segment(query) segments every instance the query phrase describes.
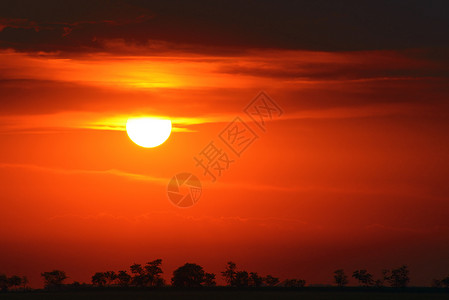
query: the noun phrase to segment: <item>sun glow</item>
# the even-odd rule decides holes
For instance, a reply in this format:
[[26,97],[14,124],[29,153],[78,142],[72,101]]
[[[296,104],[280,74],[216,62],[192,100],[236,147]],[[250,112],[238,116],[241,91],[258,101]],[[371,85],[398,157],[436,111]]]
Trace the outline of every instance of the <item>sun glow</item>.
[[166,141],[171,134],[172,126],[171,120],[167,119],[163,119],[151,117],[141,117],[139,118],[131,118],[127,120],[126,126],[126,130],[129,137],[133,142],[142,147],[149,148],[157,147]]

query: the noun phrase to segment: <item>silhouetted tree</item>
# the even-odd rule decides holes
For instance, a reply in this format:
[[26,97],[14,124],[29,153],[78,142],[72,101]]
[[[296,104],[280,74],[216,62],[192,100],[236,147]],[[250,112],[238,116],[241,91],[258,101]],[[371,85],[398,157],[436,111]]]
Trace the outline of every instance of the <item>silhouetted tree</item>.
[[260,276],[255,272],[250,272],[249,277],[249,285],[251,286],[258,287],[262,286],[263,282],[263,278]]
[[142,268],[141,264],[134,264],[130,266],[130,269],[132,274],[143,274],[144,272],[143,268]]
[[215,278],[215,274],[211,273],[205,273],[204,282],[203,286],[211,287],[216,286]]
[[432,282],[432,287],[442,288],[441,287],[449,288],[449,276],[446,277],[440,280],[436,279],[435,278]]
[[8,277],[4,274],[0,274],[0,291],[5,292],[7,291],[9,286]]
[[98,272],[93,275],[91,280],[93,285],[101,287],[105,286],[107,282],[107,280],[106,276],[104,272]]
[[[173,286],[178,287],[200,287],[206,284],[206,275],[211,279],[213,274],[208,275],[200,265],[192,263],[187,263],[180,267],[173,272],[173,276],[171,280]],[[214,280],[213,282],[208,282],[208,284],[214,284]]]
[[[6,292],[9,288],[17,288],[24,284],[24,280],[26,280],[26,277],[22,277],[15,275],[8,277],[6,275],[2,274],[0,274],[0,291]],[[26,281],[25,285],[27,283]]]
[[21,281],[22,287],[24,290],[27,289],[27,285],[29,282],[27,277],[26,276],[22,276],[22,283]]
[[237,271],[235,275],[234,281],[233,281],[231,285],[237,287],[248,287],[250,282],[250,280],[249,275],[247,271]]
[[287,287],[304,287],[306,283],[306,281],[301,279],[286,279],[284,282],[284,286]]
[[45,272],[41,273],[41,275],[44,279],[45,287],[48,288],[57,288],[61,286],[63,284],[64,280],[68,278],[65,273],[66,272],[58,270],[54,270],[50,272]]
[[117,274],[113,271],[107,271],[103,273],[105,274],[104,275],[106,279],[108,287],[109,286],[110,286],[114,283],[117,278]]
[[164,285],[164,282],[161,276],[163,272],[161,268],[162,260],[163,259],[157,259],[155,260],[147,263],[145,267],[146,282],[145,283],[150,285],[151,286],[157,286],[159,287]]
[[118,282],[119,285],[123,287],[128,287],[131,282],[132,277],[125,271],[121,270],[122,271],[119,271],[117,276]]
[[279,278],[274,277],[271,275],[267,275],[264,279],[265,284],[268,286],[275,286],[280,282],[279,279]]
[[357,270],[353,272],[352,277],[358,280],[360,285],[366,286],[370,286],[374,284],[374,282],[372,274],[368,273],[368,271],[364,269],[360,270]]
[[408,267],[405,265],[396,269],[388,270],[383,270],[383,272],[384,280],[388,282],[393,287],[398,288],[402,288],[407,286],[410,280]]
[[334,272],[334,279],[337,286],[342,287],[348,284],[348,278],[346,274],[345,274],[343,269],[339,269]]
[[441,283],[443,287],[449,288],[449,276],[446,277],[441,280]]
[[384,280],[382,279],[377,279],[376,281],[375,279],[374,286],[380,288],[381,286],[382,288],[384,284]]
[[279,278],[274,277],[270,275],[264,278],[260,276],[255,272],[248,273],[248,272],[243,270],[241,271],[237,271],[236,264],[230,260],[227,264],[225,271],[221,272],[222,275],[229,286],[238,287],[245,287],[252,286],[259,287],[264,283],[268,286],[276,286],[279,282]]
[[67,287],[71,290],[80,290],[83,285],[84,284],[79,283],[81,282],[75,281],[72,283],[67,285]]
[[133,285],[141,287],[145,286],[145,280],[146,282],[145,276],[145,272],[144,270],[140,264],[134,264],[130,266],[131,273],[133,274],[132,281],[131,281]]
[[11,287],[19,287],[22,283],[22,278],[20,276],[14,275],[8,278],[8,286]]
[[233,262],[231,261],[227,263],[226,270],[222,272],[221,273],[228,285],[233,286],[234,286],[236,273],[236,264]]

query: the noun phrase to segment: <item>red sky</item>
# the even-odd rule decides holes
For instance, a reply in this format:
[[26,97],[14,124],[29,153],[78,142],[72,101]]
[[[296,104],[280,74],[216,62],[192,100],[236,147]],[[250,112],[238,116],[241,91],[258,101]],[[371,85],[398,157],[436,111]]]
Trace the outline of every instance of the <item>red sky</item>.
[[[0,236],[0,272],[29,276],[32,286],[41,286],[40,272],[56,269],[65,270],[72,281],[88,281],[94,272],[126,269],[132,264],[162,258],[165,278],[169,280],[172,270],[186,262],[198,262],[209,272],[220,274],[228,260],[234,260],[240,268],[285,278],[303,278],[309,283],[331,283],[334,269],[343,268],[349,273],[358,268],[367,268],[379,277],[382,269],[406,264],[410,266],[413,285],[429,285],[432,279],[447,275],[449,246],[448,159],[448,64],[433,47],[407,47],[403,49],[367,49],[347,51],[248,46],[244,48],[219,46],[215,43],[201,47],[177,36],[173,40],[144,44],[108,37],[101,39],[101,49],[84,48],[76,50],[24,43],[0,49]],[[215,183],[204,175],[193,159],[211,140],[219,141],[218,135],[236,116],[240,116],[260,136]],[[140,148],[127,137],[125,126],[127,118],[141,115],[170,117],[174,130],[166,143],[153,149]],[[170,178],[179,172],[191,172],[199,177],[203,185],[203,194],[195,207],[178,209],[168,201],[166,190]],[[244,113],[244,109],[262,89],[285,111],[282,116],[268,123],[266,132],[262,132]],[[38,32],[59,25],[19,20],[13,16],[0,22],[0,32],[22,29]],[[72,28],[82,25],[70,23]]]

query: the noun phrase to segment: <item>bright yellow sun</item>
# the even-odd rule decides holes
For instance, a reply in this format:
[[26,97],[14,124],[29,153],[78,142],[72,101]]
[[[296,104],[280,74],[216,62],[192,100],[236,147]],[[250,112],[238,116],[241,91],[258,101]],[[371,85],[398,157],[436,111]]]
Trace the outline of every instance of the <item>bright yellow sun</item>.
[[171,121],[167,119],[162,119],[150,117],[141,117],[137,118],[131,118],[127,120],[126,126],[126,130],[129,137],[133,142],[142,147],[149,148],[155,147],[160,145],[166,141],[170,135],[172,127]]

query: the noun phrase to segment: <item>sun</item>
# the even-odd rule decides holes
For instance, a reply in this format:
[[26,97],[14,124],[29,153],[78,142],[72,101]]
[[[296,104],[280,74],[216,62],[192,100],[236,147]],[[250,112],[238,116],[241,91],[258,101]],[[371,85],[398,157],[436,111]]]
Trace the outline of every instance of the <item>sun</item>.
[[126,125],[126,130],[129,137],[134,143],[142,147],[149,148],[157,147],[166,141],[171,134],[172,126],[171,120],[152,117],[141,117],[137,118],[128,118]]

